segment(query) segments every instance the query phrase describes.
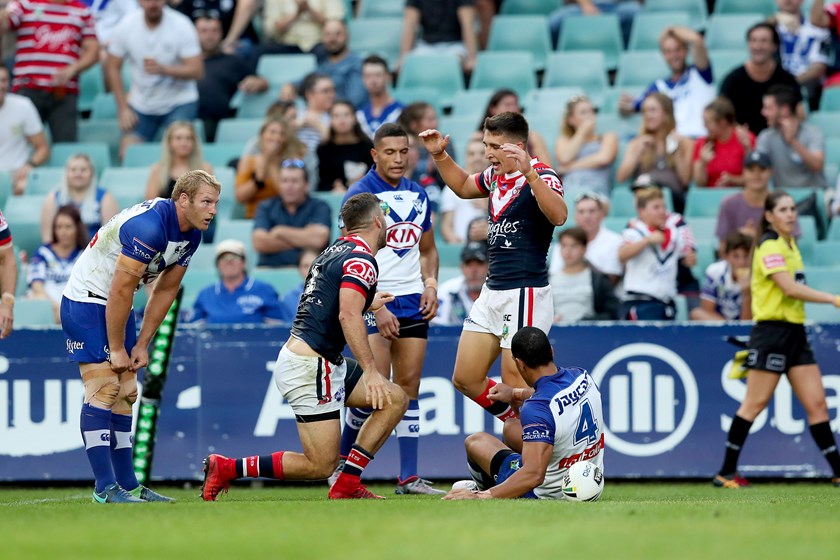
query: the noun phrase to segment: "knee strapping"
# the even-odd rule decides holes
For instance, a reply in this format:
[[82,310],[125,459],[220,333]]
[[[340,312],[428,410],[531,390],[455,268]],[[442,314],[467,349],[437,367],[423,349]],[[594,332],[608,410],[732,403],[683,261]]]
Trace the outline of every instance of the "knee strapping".
[[133,376],[129,379],[123,379],[120,384],[119,391],[113,411],[116,413],[121,414],[131,415],[133,405],[136,401],[138,396],[138,388],[136,378]]
[[103,405],[104,408],[111,409],[116,402],[120,391],[120,384],[117,375],[109,376],[93,377],[84,381],[85,395],[85,403],[90,403],[94,400],[99,404]]

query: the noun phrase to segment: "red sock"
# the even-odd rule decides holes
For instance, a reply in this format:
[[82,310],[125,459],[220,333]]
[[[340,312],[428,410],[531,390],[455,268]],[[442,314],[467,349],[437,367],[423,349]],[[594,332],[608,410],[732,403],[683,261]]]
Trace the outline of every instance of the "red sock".
[[262,477],[283,480],[284,476],[282,461],[283,451],[264,456],[251,456],[235,460],[237,478],[255,478]]
[[508,404],[503,402],[491,401],[488,396],[490,389],[496,385],[496,382],[488,378],[485,390],[479,395],[472,399],[480,406],[503,422],[507,420],[515,417],[515,412]]

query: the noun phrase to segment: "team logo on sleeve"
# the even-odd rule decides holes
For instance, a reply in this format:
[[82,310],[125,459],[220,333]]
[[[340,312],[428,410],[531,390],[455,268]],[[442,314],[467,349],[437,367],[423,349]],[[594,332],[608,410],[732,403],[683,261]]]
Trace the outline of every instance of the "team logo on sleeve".
[[366,260],[357,258],[353,258],[344,263],[344,275],[351,277],[359,281],[364,285],[369,288],[376,284],[377,280],[377,273],[372,263]]

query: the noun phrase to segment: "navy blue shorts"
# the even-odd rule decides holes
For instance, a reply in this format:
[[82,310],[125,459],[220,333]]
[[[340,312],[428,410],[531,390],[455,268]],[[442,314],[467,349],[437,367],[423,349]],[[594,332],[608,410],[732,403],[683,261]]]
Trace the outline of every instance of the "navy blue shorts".
[[[493,458],[491,462],[491,474],[494,477],[496,485],[500,485],[522,467],[522,459],[521,454],[505,449],[498,452]],[[539,499],[532,489],[520,497],[528,499]]]
[[[81,363],[102,363],[110,360],[106,322],[106,305],[78,302],[62,297],[60,309],[61,324],[66,336],[66,347],[69,361]],[[132,310],[128,317],[125,333],[125,349],[129,354],[136,344],[137,336],[135,318]]]
[[[399,321],[400,325],[399,338],[419,338],[426,339],[428,335],[429,322],[423,319],[420,309],[421,294],[412,294],[403,296],[396,296],[394,300],[385,306],[393,313]],[[365,313],[365,319],[368,335],[378,333],[375,316],[372,312]]]

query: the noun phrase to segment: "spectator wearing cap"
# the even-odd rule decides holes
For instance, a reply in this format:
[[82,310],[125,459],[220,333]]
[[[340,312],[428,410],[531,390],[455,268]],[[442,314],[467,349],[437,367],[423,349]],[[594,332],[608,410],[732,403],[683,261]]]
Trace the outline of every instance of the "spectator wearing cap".
[[719,254],[724,254],[724,240],[732,233],[739,232],[755,238],[763,215],[765,202],[769,192],[769,182],[772,172],[772,168],[769,157],[763,152],[753,151],[746,155],[743,166],[744,189],[723,199],[718,214],[715,234],[720,243]]
[[797,113],[798,96],[796,90],[784,85],[771,86],[762,99],[762,115],[766,118],[768,127],[759,134],[756,141],[756,150],[767,154],[773,170],[772,178],[775,188],[818,187],[823,189],[827,188],[827,182],[823,171],[825,160],[825,141],[823,133],[820,129],[803,121]]
[[580,226],[562,230],[558,236],[560,251],[565,266],[557,273],[550,275],[549,280],[553,294],[555,323],[573,323],[584,320],[614,320],[618,318],[620,304],[615,294],[613,284],[607,276],[590,265],[585,258],[587,246],[587,235]]
[[219,275],[219,280],[201,291],[198,296],[194,305],[192,321],[210,324],[227,324],[260,323],[283,320],[283,312],[277,293],[272,286],[267,283],[248,276],[246,265],[246,248],[242,242],[232,239],[227,239],[216,244],[216,264]]
[[257,207],[254,219],[254,229],[252,235],[253,245],[259,254],[258,267],[273,267],[296,266],[300,260],[301,252],[305,249],[320,251],[326,247],[330,238],[331,210],[325,201],[310,197],[307,171],[303,160],[285,160],[280,166],[278,187],[280,195],[262,201]]
[[[586,234],[585,255],[586,261],[600,272],[608,276],[615,285],[624,273],[624,268],[618,256],[618,251],[623,242],[621,236],[603,226],[603,222],[606,216],[608,203],[607,199],[599,194],[590,192],[580,193],[575,199],[574,210],[574,223]],[[558,245],[552,253],[549,269],[549,275],[555,275],[561,272],[565,265],[562,253]]]
[[432,320],[432,324],[439,325],[461,325],[469,313],[474,302],[478,299],[487,276],[488,268],[487,246],[486,241],[470,241],[464,247],[461,254],[461,267],[462,275],[442,283],[439,287],[438,292],[439,305],[436,317]]
[[301,254],[298,264],[298,271],[301,277],[301,283],[281,295],[280,304],[283,310],[283,321],[290,323],[294,321],[302,294],[304,289],[304,283],[307,277],[313,261],[320,255],[319,251],[308,249],[304,249]]

